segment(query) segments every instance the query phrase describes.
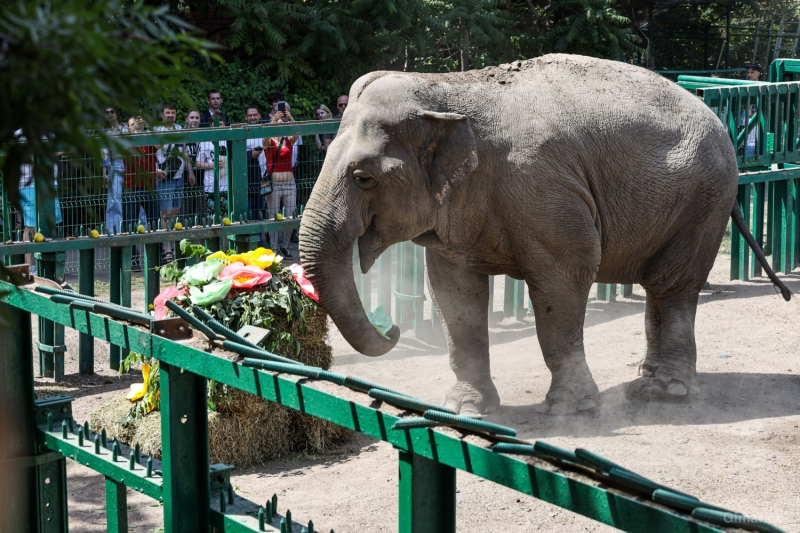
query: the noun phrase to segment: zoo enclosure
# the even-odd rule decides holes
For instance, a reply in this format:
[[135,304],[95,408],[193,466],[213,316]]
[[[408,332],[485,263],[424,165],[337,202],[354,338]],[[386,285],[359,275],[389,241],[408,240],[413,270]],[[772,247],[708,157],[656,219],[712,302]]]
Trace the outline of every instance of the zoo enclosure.
[[[0,477],[0,531],[28,533],[67,533],[68,526],[66,458],[76,461],[105,476],[108,532],[128,532],[127,489],[135,490],[163,503],[165,533],[232,532],[298,532],[302,526],[293,520],[290,509],[280,514],[276,495],[262,505],[236,495],[230,481],[230,465],[209,465],[208,450],[207,380],[213,380],[389,443],[398,450],[399,487],[398,518],[400,533],[454,533],[456,529],[456,468],[625,531],[703,533],[727,530],[730,526],[756,531],[781,532],[777,528],[716,506],[643,477],[584,449],[566,450],[541,442],[531,443],[517,439],[515,429],[453,414],[447,408],[359,379],[284,360],[266,351],[236,343],[234,337],[203,333],[197,320],[157,319],[103,302],[102,307],[78,294],[47,288],[23,273],[23,286],[0,281],[0,313],[15,326],[0,338],[0,386],[4,431],[15,438],[0,440],[0,467],[8,471]],[[36,399],[33,387],[31,336],[31,315],[160,360],[162,460],[157,461],[94,433],[71,417],[71,398],[64,396]],[[302,531],[314,532],[311,520]],[[126,312],[125,322],[113,317]]]

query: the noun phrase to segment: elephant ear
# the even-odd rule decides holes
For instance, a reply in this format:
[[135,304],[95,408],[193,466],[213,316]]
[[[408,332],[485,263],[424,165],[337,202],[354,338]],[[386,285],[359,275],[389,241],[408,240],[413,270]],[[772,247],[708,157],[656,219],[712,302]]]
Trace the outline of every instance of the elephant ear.
[[453,113],[445,113],[429,111],[420,111],[418,116],[432,125],[433,132],[432,139],[423,156],[422,160],[423,166],[427,168],[431,188],[439,205],[443,205],[455,186],[478,167],[478,161],[475,137],[469,119],[464,115]]

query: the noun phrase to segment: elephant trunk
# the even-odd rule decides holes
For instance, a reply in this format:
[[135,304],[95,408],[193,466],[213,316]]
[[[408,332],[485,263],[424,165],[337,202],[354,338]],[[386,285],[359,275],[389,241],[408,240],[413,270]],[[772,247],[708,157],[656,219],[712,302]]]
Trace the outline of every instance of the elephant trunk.
[[381,336],[369,321],[358,295],[353,274],[353,246],[356,236],[353,231],[340,227],[331,222],[336,215],[335,202],[321,201],[318,194],[314,191],[304,212],[300,230],[300,257],[307,276],[318,294],[320,306],[328,313],[343,336],[354,349],[363,354],[371,357],[380,356],[391,350],[399,341],[399,328],[395,325],[387,334],[390,340]]

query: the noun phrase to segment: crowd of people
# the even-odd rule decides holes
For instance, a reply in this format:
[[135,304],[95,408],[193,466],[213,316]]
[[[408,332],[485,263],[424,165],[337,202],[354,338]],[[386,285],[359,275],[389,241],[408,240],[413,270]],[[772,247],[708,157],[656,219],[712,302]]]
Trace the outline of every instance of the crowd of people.
[[[140,224],[148,228],[161,222],[161,227],[170,227],[178,217],[224,217],[228,215],[227,145],[224,141],[212,142],[184,143],[134,147],[120,153],[114,150],[104,150],[102,156],[102,176],[106,191],[104,224],[109,232],[133,231]],[[246,141],[248,188],[248,218],[273,218],[284,209],[289,214],[296,207],[297,195],[295,172],[298,160],[298,149],[304,142],[300,135],[271,138],[253,138]],[[224,98],[219,90],[209,90],[206,110],[188,109],[184,125],[177,122],[178,110],[176,104],[168,103],[161,106],[159,123],[150,127],[140,115],[124,120],[117,108],[110,105],[104,109],[105,124],[104,131],[112,135],[200,128],[227,127],[233,122],[223,110]],[[295,121],[289,104],[281,92],[267,94],[268,106],[263,114],[260,105],[252,104],[246,108],[243,122],[250,124],[275,124]],[[32,164],[23,165],[20,186],[20,220],[28,233],[36,227]],[[293,259],[290,242],[297,242],[296,230],[270,233],[261,237],[261,245],[272,248],[288,259]],[[338,98],[336,115],[324,103],[317,106],[313,115],[316,120],[340,119],[347,106],[348,97],[343,95]],[[324,159],[334,134],[318,134],[312,137],[320,159]],[[164,243],[163,261],[172,261],[175,255],[172,243]],[[56,197],[56,224],[62,224],[61,208]],[[134,270],[141,269],[141,262],[134,246]],[[59,167],[57,163],[54,172],[54,184],[57,190]]]

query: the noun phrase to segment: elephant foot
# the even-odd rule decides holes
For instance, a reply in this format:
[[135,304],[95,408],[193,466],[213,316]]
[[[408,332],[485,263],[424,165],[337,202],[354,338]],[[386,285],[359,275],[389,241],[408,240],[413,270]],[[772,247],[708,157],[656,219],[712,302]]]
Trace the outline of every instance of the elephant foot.
[[677,372],[671,371],[658,364],[649,363],[645,360],[640,367],[639,374],[650,382],[650,392],[652,396],[664,396],[678,399],[699,394],[700,390],[696,383],[694,372]]
[[477,418],[481,418],[483,414],[487,414],[497,409],[500,404],[500,399],[496,388],[491,380],[484,382],[473,384],[466,381],[458,381],[446,394],[444,405],[461,415]]
[[552,385],[546,396],[545,402],[536,408],[536,412],[557,416],[569,415],[584,412],[594,412],[600,406],[600,395],[599,390],[593,380],[589,379],[578,383]]

